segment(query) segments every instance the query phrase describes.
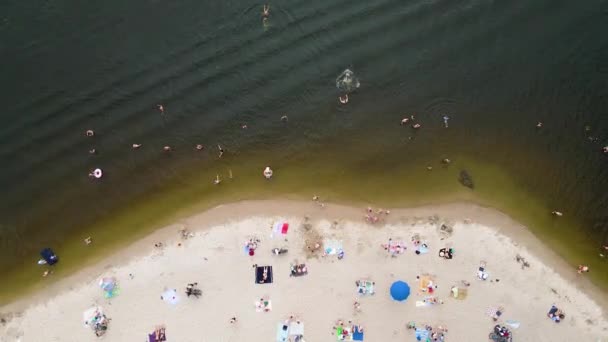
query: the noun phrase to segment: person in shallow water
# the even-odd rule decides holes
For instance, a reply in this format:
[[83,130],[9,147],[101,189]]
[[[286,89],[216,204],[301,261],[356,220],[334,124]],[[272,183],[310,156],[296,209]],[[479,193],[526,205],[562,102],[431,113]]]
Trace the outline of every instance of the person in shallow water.
[[263,12],[262,14],[263,18],[268,18],[270,13],[269,14],[270,10],[270,6],[268,4],[264,4],[263,8]]

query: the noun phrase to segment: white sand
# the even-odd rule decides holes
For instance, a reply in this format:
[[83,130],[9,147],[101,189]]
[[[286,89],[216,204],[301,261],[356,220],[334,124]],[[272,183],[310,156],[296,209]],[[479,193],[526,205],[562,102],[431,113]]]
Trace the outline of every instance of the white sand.
[[[351,319],[365,327],[365,341],[416,341],[413,332],[405,330],[405,324],[410,321],[448,327],[446,341],[485,341],[494,324],[485,312],[489,306],[504,306],[505,312],[499,321],[516,320],[522,325],[514,331],[515,341],[608,341],[608,324],[601,307],[606,304],[606,296],[591,286],[516,223],[496,211],[467,204],[461,204],[392,211],[387,220],[371,227],[363,221],[364,210],[331,205],[323,209],[313,204],[287,201],[260,201],[232,204],[216,208],[158,232],[101,263],[50,286],[47,291],[4,307],[0,310],[9,320],[0,326],[0,341],[40,342],[45,341],[144,341],[157,324],[166,324],[168,341],[275,341],[277,324],[293,313],[305,323],[306,342],[336,341],[330,330],[337,319]],[[303,243],[312,231],[342,241],[346,254],[342,261],[333,256],[306,259]],[[94,304],[101,305],[112,320],[107,334],[99,339],[82,324],[82,312]],[[414,303],[424,297],[417,294],[416,275],[433,274],[438,285],[437,294],[445,303],[418,309]],[[355,313],[353,307],[356,295],[355,280],[368,277],[376,282],[376,295],[361,298],[361,312]],[[412,295],[404,303],[391,300],[388,291],[391,283],[398,279],[408,282],[412,288]],[[120,295],[112,299],[105,299],[97,283],[101,276],[115,276],[120,282]],[[274,269],[274,284],[254,284],[253,264],[272,265]],[[405,254],[392,258],[379,246],[390,238],[406,241],[408,248]],[[288,241],[270,238],[270,223],[283,220],[290,222]],[[449,298],[450,287],[461,280],[471,282],[466,300]],[[416,232],[430,245],[430,253],[416,256],[409,238]],[[289,278],[289,265],[296,259],[308,263],[309,275],[297,278]],[[451,236],[441,242],[437,224],[430,223],[429,216],[434,214],[439,216],[438,223],[447,222],[454,230]],[[553,302],[565,311],[566,319],[558,325],[547,318],[546,313]],[[175,288],[181,296],[179,304],[169,305],[159,298],[164,288]],[[263,240],[252,258],[244,253],[243,244],[252,235]],[[269,296],[274,309],[268,313],[256,313],[253,303],[263,296]],[[199,298],[188,298],[182,293],[188,282],[198,282],[204,294]],[[490,278],[486,281],[477,280],[476,273],[480,260],[486,260]],[[457,250],[453,260],[444,260],[437,256],[438,249],[449,245]],[[183,226],[195,232],[195,237],[182,242],[176,231]],[[290,248],[286,256],[272,256],[269,249],[282,246]],[[515,260],[518,253],[532,265],[524,270]],[[306,230],[303,225],[304,215],[310,215],[311,230]],[[160,251],[152,246],[162,240],[167,246]],[[232,316],[239,318],[235,325],[228,322]],[[473,223],[463,223],[468,217]],[[506,235],[518,237],[514,241]]]

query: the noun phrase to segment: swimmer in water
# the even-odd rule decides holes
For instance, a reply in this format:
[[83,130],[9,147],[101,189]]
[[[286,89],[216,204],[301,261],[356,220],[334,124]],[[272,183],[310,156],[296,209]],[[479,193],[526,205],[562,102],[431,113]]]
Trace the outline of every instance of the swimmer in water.
[[603,153],[608,153],[608,145],[606,146],[604,146],[603,149]]
[[347,104],[349,100],[348,95],[346,94],[343,96],[339,96],[339,102],[342,104]]
[[85,133],[87,137],[93,137],[95,133],[94,132],[94,131],[90,129],[85,132]]
[[536,128],[541,128],[543,125],[543,123],[539,121],[536,125]]
[[171,147],[167,145],[168,146],[164,146],[163,149],[163,151],[167,152],[171,152],[172,150],[172,148]]
[[552,211],[551,214],[555,216],[559,217],[563,216],[563,213],[558,211]]
[[406,125],[409,121],[410,119],[406,117],[407,118],[403,118],[401,121],[401,125]]
[[164,109],[163,105],[159,104],[157,106],[159,111],[162,113],[164,113]]
[[421,125],[417,123],[412,126],[414,129],[418,129],[421,128]]
[[195,146],[196,150],[200,150],[199,151],[204,149],[204,146],[202,144],[198,144]]
[[288,119],[287,115],[283,115],[281,118],[281,121],[286,122],[288,121]]
[[247,129],[248,128],[247,124],[242,124],[241,127],[243,129]]
[[217,185],[221,183],[221,180],[218,173],[216,176],[216,179],[214,180],[214,184]]
[[89,153],[93,155],[97,153],[96,149],[92,148],[94,149],[90,149],[89,152]]
[[270,7],[268,4],[264,4],[263,8],[263,12],[262,15],[264,19],[265,17],[265,19],[269,17]]
[[137,149],[141,147],[142,145],[143,144],[138,144],[134,143],[133,145],[132,143],[132,148],[135,149]]
[[446,115],[443,116],[444,124],[445,128],[448,128],[448,125],[449,117]]
[[219,158],[221,158],[223,156],[224,152],[223,148],[218,144],[217,147],[218,145],[219,154]]

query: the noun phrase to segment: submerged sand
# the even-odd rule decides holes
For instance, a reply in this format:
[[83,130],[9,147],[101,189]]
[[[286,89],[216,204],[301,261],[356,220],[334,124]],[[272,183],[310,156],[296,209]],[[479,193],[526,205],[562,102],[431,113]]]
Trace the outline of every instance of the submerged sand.
[[[0,325],[0,341],[144,341],[157,324],[165,324],[168,341],[276,341],[277,324],[293,314],[305,324],[305,341],[336,341],[331,329],[339,318],[363,325],[366,341],[415,341],[414,332],[405,328],[408,321],[447,328],[446,341],[486,341],[495,323],[486,313],[489,308],[504,307],[504,312],[497,322],[519,325],[513,332],[515,341],[608,341],[608,324],[605,314],[606,297],[538,241],[523,227],[497,211],[468,204],[458,204],[395,210],[373,225],[364,221],[365,209],[287,201],[253,201],[221,206],[161,230],[102,262],[75,275],[52,284],[47,290],[4,307],[0,311],[4,320]],[[82,321],[82,313],[93,305],[100,305],[111,320],[107,334],[99,339]],[[305,244],[330,240],[343,244],[344,259],[311,253]],[[419,293],[417,276],[432,276],[437,287],[434,294],[444,304],[417,306],[429,293]],[[389,295],[390,285],[397,280],[404,280],[413,290],[407,301],[395,302]],[[98,284],[100,277],[116,277],[121,288],[117,297],[106,299]],[[253,264],[273,266],[273,284],[255,284]],[[361,278],[375,281],[376,295],[362,297],[357,294],[355,282]],[[407,247],[404,253],[393,257],[382,247],[391,237],[393,242],[403,241]],[[566,312],[566,318],[558,325],[545,316],[553,303]],[[302,277],[290,277],[290,265],[296,261],[307,263],[309,274]],[[450,288],[463,282],[470,282],[465,299],[450,298]],[[203,294],[199,299],[184,296],[186,283],[197,282]],[[176,289],[180,298],[178,304],[170,304],[159,298],[165,289]],[[271,237],[271,226],[278,222],[289,222],[288,235]],[[418,256],[410,239],[415,235],[428,244],[429,252]],[[256,312],[254,302],[266,296],[273,302],[271,312]],[[244,245],[251,237],[261,240],[253,257],[244,252]],[[442,247],[455,248],[453,260],[440,259],[436,253]],[[481,261],[486,262],[489,279],[484,281],[477,279],[477,271]],[[270,251],[273,247],[287,247],[288,255],[274,256]],[[184,241],[177,232],[185,227],[195,235]],[[530,267],[523,267],[517,256],[525,259]],[[360,312],[352,306],[355,301],[360,302]],[[230,317],[238,317],[235,324],[229,323]],[[158,242],[164,243],[162,248],[153,247]]]

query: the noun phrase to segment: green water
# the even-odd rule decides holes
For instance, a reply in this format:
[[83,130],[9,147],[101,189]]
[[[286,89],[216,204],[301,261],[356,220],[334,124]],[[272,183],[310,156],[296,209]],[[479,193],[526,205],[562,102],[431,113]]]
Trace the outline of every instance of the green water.
[[[345,162],[332,162],[333,155],[323,155],[321,151],[314,162],[295,158],[286,164],[274,166],[275,176],[270,183],[262,178],[261,172],[266,164],[259,161],[261,156],[253,154],[249,157],[227,158],[215,170],[203,171],[193,169],[171,185],[142,197],[131,205],[100,221],[56,246],[63,260],[56,268],[54,280],[101,259],[105,256],[154,230],[178,219],[222,203],[251,199],[285,198],[309,200],[315,194],[322,196],[323,200],[364,207],[369,204],[385,207],[403,207],[459,201],[469,201],[498,208],[532,229],[536,235],[574,265],[583,260],[594,270],[588,276],[603,289],[608,280],[608,263],[597,256],[596,242],[585,235],[579,233],[582,229],[575,220],[564,217],[557,220],[549,214],[552,209],[518,185],[507,172],[499,167],[456,156],[449,166],[442,165],[439,159],[407,161],[388,170],[385,163],[367,164],[368,159]],[[50,279],[41,280],[39,267],[28,261],[20,270],[9,276],[15,282],[4,282],[0,287],[0,301],[4,302],[17,294],[44,286]],[[475,182],[474,191],[464,187],[457,181],[461,169],[467,169]],[[95,241],[93,249],[84,245],[81,238],[92,233]],[[220,185],[214,185],[212,181],[218,172],[224,180]],[[228,179],[228,170],[232,170],[234,179]],[[426,169],[427,165],[433,166],[432,172]]]

